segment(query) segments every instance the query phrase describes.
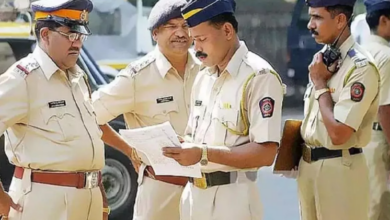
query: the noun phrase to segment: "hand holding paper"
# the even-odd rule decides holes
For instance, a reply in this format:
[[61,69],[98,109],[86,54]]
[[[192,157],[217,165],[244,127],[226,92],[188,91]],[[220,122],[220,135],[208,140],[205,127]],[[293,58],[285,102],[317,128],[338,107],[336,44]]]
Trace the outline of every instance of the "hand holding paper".
[[163,175],[182,176],[193,177],[197,178],[201,177],[201,172],[199,163],[194,164],[190,166],[183,166],[181,165],[173,159],[163,155],[163,147],[170,146],[174,148],[182,149],[180,142],[173,128],[169,122],[165,122],[165,123],[153,126],[143,128],[126,130],[120,130],[120,133],[128,144],[132,146],[146,155],[152,166],[157,176],[158,175]]

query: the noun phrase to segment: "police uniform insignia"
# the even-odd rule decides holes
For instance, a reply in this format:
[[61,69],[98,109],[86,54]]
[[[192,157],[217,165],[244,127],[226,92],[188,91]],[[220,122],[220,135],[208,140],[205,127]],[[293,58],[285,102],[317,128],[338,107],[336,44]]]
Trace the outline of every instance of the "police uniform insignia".
[[25,76],[29,75],[32,71],[38,68],[39,68],[39,64],[35,60],[26,58],[26,59],[21,60],[21,61],[17,66],[16,64],[16,69],[21,75]]
[[139,71],[146,67],[150,64],[155,61],[155,56],[151,53],[147,55],[139,60],[136,61],[128,65],[126,68],[133,79],[139,72]]
[[87,22],[88,20],[88,12],[85,10],[84,9],[80,16],[80,20],[83,22]]
[[259,105],[261,113],[263,118],[269,118],[273,116],[274,106],[275,102],[272,98],[268,97],[266,97],[261,100],[260,99]]
[[360,102],[362,99],[364,95],[365,88],[363,84],[359,82],[355,82],[351,87],[351,100],[356,102]]
[[352,50],[349,50],[347,54],[348,54],[348,55],[352,60],[357,68],[360,68],[368,65],[368,61],[367,58],[363,57],[360,53],[357,53],[354,49],[350,49]]

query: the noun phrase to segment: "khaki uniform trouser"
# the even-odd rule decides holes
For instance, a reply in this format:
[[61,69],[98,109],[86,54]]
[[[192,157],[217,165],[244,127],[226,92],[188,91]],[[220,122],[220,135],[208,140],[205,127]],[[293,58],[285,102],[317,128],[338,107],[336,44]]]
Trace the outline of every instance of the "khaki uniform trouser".
[[299,166],[298,183],[298,188],[300,203],[301,220],[368,220],[368,205],[369,195],[368,170],[364,154],[349,155],[348,150],[343,150],[343,157],[320,160],[309,164],[301,159]]
[[[259,191],[256,182],[250,181],[249,180],[244,182],[211,187],[206,189],[202,189],[198,188],[192,184],[187,184],[187,185],[183,193],[181,205],[181,220],[262,220],[262,216],[263,214]],[[242,172],[242,178],[246,178],[244,172]]]
[[11,208],[9,216],[9,220],[103,220],[103,206],[102,195],[99,187],[91,189],[79,189],[72,187],[66,187],[35,183],[30,182],[31,170],[25,169],[24,175],[22,179],[13,178],[9,191],[9,194],[15,203],[20,204],[23,208],[23,212],[17,212]]
[[371,141],[363,150],[364,154],[365,154],[369,171],[370,196],[369,211],[369,220],[390,220],[390,202],[389,179],[390,164],[389,151],[389,147],[382,132],[380,131],[373,131]]
[[147,177],[143,175],[145,167],[143,163],[139,169],[138,184],[139,184],[135,203],[134,210],[133,220],[180,220],[180,213],[179,209],[180,205],[180,200],[184,187],[155,180],[151,178]]

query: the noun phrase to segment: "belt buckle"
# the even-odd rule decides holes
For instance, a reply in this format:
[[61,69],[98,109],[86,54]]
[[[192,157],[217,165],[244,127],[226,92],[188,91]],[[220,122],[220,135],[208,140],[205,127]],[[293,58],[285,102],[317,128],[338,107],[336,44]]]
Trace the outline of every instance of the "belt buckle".
[[303,151],[303,160],[308,163],[309,163],[313,162],[311,160],[311,148],[305,145],[304,147],[305,149]]
[[193,178],[193,184],[197,187],[201,189],[206,189],[207,187],[207,181],[205,176],[204,173],[202,173],[202,177],[200,178]]
[[95,171],[91,172],[86,172],[85,175],[85,184],[84,188],[89,189],[98,187],[99,183],[99,172]]
[[380,124],[378,123],[374,123],[373,125],[373,129],[377,131],[381,130],[380,129]]

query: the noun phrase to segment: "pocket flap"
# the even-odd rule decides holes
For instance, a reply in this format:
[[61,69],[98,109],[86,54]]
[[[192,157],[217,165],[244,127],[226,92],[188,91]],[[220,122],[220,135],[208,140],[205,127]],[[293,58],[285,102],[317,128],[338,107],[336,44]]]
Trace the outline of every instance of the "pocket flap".
[[238,115],[239,111],[236,109],[218,109],[213,115],[213,119],[217,119],[218,120],[222,123],[224,123],[228,122],[228,123],[233,125],[236,126],[237,124]]

